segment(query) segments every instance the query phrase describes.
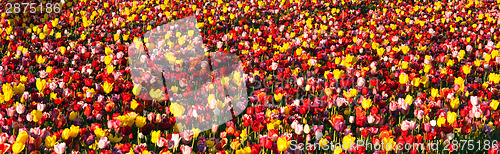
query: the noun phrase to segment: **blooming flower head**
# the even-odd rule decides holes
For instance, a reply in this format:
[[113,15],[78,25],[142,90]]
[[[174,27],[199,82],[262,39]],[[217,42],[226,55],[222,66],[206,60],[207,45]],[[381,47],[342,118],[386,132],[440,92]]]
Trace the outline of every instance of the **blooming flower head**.
[[277,142],[278,146],[278,150],[282,152],[287,150],[290,146],[290,142],[285,138],[283,137],[279,137]]
[[103,89],[105,93],[110,93],[113,89],[113,87],[114,83],[110,83],[107,81],[106,80],[102,86]]

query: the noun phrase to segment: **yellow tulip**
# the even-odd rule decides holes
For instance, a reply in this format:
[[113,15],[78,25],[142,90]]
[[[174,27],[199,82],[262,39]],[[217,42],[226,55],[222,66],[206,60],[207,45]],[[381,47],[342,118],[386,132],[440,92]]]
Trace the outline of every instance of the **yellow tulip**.
[[178,40],[179,45],[183,45],[186,41],[186,39],[183,35],[182,37],[179,37]]
[[401,67],[404,69],[407,69],[409,67],[409,63],[405,61],[404,62],[403,60],[402,65]]
[[342,145],[342,149],[351,149],[354,144],[354,143],[356,139],[356,138],[350,135],[346,135],[348,136],[344,136],[342,141],[343,141]]
[[336,146],[334,152],[334,154],[341,154],[343,150],[340,146]]
[[35,55],[36,62],[39,64],[46,63],[44,62],[48,59],[46,58],[41,55],[37,55],[36,57]]
[[173,103],[169,106],[171,107],[169,108],[171,113],[175,116],[173,117],[177,117],[177,118],[182,116],[185,110],[185,108],[177,103]]
[[468,65],[464,65],[462,68],[463,73],[467,75],[468,74],[471,72],[471,67],[473,66]]
[[22,83],[26,83],[27,81],[27,77],[23,75],[21,75],[20,78],[20,82]]
[[383,48],[378,48],[377,50],[377,54],[380,58],[381,57],[384,55],[385,51],[385,49]]
[[452,124],[456,121],[457,117],[457,113],[448,111],[447,114],[447,119],[448,123]]
[[117,118],[121,123],[121,127],[130,126],[132,126],[134,124],[135,120],[135,119],[127,115],[120,115],[122,116],[118,116]]
[[487,54],[486,54],[484,58],[485,61],[488,62],[491,60],[491,55]]
[[110,93],[113,89],[113,87],[114,83],[109,83],[108,81],[104,81],[106,82],[102,85],[102,87],[105,93]]
[[69,120],[72,121],[73,121],[77,118],[78,114],[77,112],[73,111],[72,111],[69,116]]
[[61,136],[64,140],[65,140],[69,139],[71,135],[69,134],[71,134],[71,130],[67,128],[63,130]]
[[386,137],[382,139],[382,143],[385,145],[382,145],[384,150],[387,151],[391,151],[395,149],[394,147],[396,146],[396,142],[394,141],[392,137]]
[[459,53],[459,59],[458,57],[459,61],[463,59],[465,55],[465,51],[464,50],[460,50]]
[[17,142],[13,144],[12,147],[12,151],[17,154],[18,153],[20,153],[24,150],[25,146],[25,145],[26,144]]
[[104,61],[106,65],[108,65],[112,62],[113,58],[111,56],[107,55],[106,57],[105,55]]
[[476,59],[474,62],[474,66],[478,67],[479,66],[483,63],[482,62],[480,59]]
[[338,79],[336,80],[340,79],[341,75],[345,72],[342,70],[336,69],[332,72],[333,74],[335,79]]
[[413,78],[412,83],[412,84],[414,87],[418,87],[420,84],[420,78]]
[[21,143],[25,144],[27,140],[29,137],[28,133],[25,131],[23,131],[19,133],[17,137],[15,142]]
[[413,101],[413,97],[411,95],[407,95],[405,99],[405,103],[408,103],[406,104],[411,105]]
[[464,85],[464,83],[465,83],[463,78],[462,77],[459,77],[455,78],[455,79],[454,83],[460,85],[461,88],[459,89],[463,89]]
[[11,100],[15,93],[11,85],[12,84],[7,83],[5,84],[3,84],[2,89],[4,93],[3,96],[4,94],[4,101],[9,101]]
[[101,129],[103,128],[98,127],[94,130],[94,134],[95,134],[97,138],[106,137],[108,132],[107,133],[107,129],[105,130]]
[[71,138],[75,138],[79,135],[80,131],[80,127],[78,126],[74,126],[73,124],[70,128],[70,136]]
[[278,148],[278,150],[282,152],[287,150],[290,146],[290,142],[284,137],[280,137],[280,139],[279,137],[277,142]]
[[407,74],[403,73],[399,75],[399,80],[400,84],[404,84],[408,83],[409,78]]
[[107,73],[110,74],[113,72],[115,67],[111,65],[107,65],[106,70]]
[[140,105],[135,99],[130,102],[130,106],[132,110],[134,110]]
[[437,126],[441,127],[442,124],[446,123],[446,118],[444,117],[440,117],[439,119],[438,117],[437,124],[436,122]]
[[155,144],[157,143],[157,141],[161,135],[161,131],[157,130],[159,131],[152,131],[151,134],[151,142]]
[[172,92],[177,93],[178,93],[179,88],[176,86],[172,86],[171,89]]
[[[66,47],[62,46],[59,48],[62,55],[64,55],[66,52]],[[58,34],[59,34],[59,33],[58,32]]]
[[429,72],[432,67],[431,65],[424,64],[424,71],[425,73],[429,73]]
[[41,78],[37,79],[36,84],[36,86],[39,91],[40,92],[41,92],[45,89],[46,85],[46,80],[44,79],[39,79]]
[[55,145],[57,141],[57,136],[55,135],[51,135],[53,136],[47,136],[45,139],[45,145],[47,148],[51,148]]
[[460,104],[460,100],[457,98],[453,98],[450,103],[450,107],[453,109],[457,109],[458,108]]
[[274,98],[276,102],[281,102],[283,95],[282,93],[277,93],[279,94],[274,94]]
[[432,88],[431,91],[431,96],[434,97],[441,97],[439,93],[440,93],[439,89]]
[[105,47],[105,54],[108,55],[112,53],[113,53],[113,49],[112,51],[111,48],[107,47]]
[[490,73],[488,77],[489,81],[490,81],[496,84],[500,82],[500,75],[495,73]]
[[490,106],[493,110],[497,110],[499,103],[499,101],[497,100],[492,100],[491,104],[490,102]]
[[38,110],[34,110],[30,113],[33,115],[33,121],[35,122],[39,122],[37,121],[41,120],[42,116],[43,116],[43,112]]
[[142,86],[140,85],[134,85],[133,89],[132,90],[133,94],[136,96],[138,96],[139,95],[142,88]]
[[362,106],[364,109],[368,109],[369,108],[372,106],[372,100],[370,99],[364,99],[362,102]]
[[147,118],[142,116],[137,116],[135,120],[135,123],[138,128],[140,128],[144,127],[147,122],[146,121]]

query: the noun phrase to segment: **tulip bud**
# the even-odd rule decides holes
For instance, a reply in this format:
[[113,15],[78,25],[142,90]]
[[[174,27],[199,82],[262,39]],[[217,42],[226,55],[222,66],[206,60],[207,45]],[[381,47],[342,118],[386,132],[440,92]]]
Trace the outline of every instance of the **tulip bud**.
[[305,134],[309,134],[310,132],[310,127],[307,123],[304,127],[304,132]]

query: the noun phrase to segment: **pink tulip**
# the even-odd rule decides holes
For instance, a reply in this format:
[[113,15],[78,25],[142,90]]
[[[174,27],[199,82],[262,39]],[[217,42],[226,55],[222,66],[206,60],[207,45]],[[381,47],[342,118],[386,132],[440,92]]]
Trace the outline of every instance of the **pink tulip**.
[[297,135],[301,135],[304,130],[304,128],[302,124],[297,124],[295,130],[295,132]]
[[38,103],[37,106],[37,110],[41,111],[45,111],[44,110],[46,106],[46,104],[40,103]]
[[66,150],[66,143],[62,142],[63,143],[58,143],[54,145],[54,151],[58,154],[63,154]]
[[6,133],[1,133],[0,136],[0,143],[6,143],[4,142],[8,141],[9,135]]
[[168,141],[167,139],[163,137],[159,137],[157,141],[156,140],[157,144],[155,144],[159,147],[163,147],[163,146],[167,145]]
[[271,68],[273,69],[271,70],[276,70],[278,67],[278,63],[274,62],[272,62]]
[[19,104],[16,106],[16,110],[18,114],[23,114],[24,113],[26,109],[25,110],[25,105],[23,104]]
[[389,105],[390,112],[391,111],[396,111],[398,108],[398,103],[395,101],[391,101]]
[[106,147],[110,144],[110,140],[109,142],[107,137],[101,137],[101,138],[98,143],[98,147],[101,149],[103,149],[108,148]]
[[33,115],[30,113],[29,112],[26,116],[26,120],[30,122],[33,121],[34,115]]
[[11,135],[8,140],[8,141],[10,144],[14,144],[16,140],[16,135]]
[[471,103],[473,106],[477,106],[478,104],[478,97],[476,96],[471,96],[470,99]]
[[410,126],[409,127],[410,123],[409,125],[410,122],[406,120],[402,122],[401,126],[401,130],[403,131],[407,131],[408,130]]
[[372,115],[368,115],[367,118],[367,120],[369,124],[373,124],[375,121],[376,120],[374,116]]
[[10,107],[6,109],[7,111],[7,116],[12,117],[14,116],[16,111],[14,107],[12,107],[14,106]]
[[156,116],[155,115],[153,112],[150,112],[147,116],[148,121],[153,122],[154,121]]
[[432,127],[430,123],[423,123],[423,130],[426,132],[430,132]]
[[191,146],[181,145],[181,149],[180,147],[182,154],[191,154],[192,152],[192,148],[190,147]]

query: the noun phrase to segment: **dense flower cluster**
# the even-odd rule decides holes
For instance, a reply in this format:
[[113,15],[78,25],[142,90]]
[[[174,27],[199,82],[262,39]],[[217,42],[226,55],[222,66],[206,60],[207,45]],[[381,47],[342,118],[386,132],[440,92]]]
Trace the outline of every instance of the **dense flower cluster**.
[[[28,14],[6,14],[4,8],[0,8],[0,84],[0,151],[18,153],[193,153],[300,153],[290,148],[292,139],[296,143],[320,143],[345,143],[333,150],[334,153],[374,153],[399,152],[422,153],[433,149],[399,149],[395,143],[442,143],[452,140],[491,140],[491,148],[481,148],[483,152],[498,153],[496,140],[500,140],[499,84],[500,80],[500,22],[499,1],[465,1],[433,2],[336,0],[332,1],[305,0],[199,1],[192,3],[181,1],[66,0],[61,3],[61,13]],[[191,91],[194,85],[179,79],[178,86],[155,89],[148,89],[134,83],[138,80],[149,80],[146,75],[143,79],[132,78],[129,57],[134,54],[129,49],[136,39],[158,26],[192,16],[196,18],[202,39],[193,42],[203,43],[204,51],[237,54],[242,61],[244,74],[237,74],[242,80],[223,79],[208,88],[245,83],[248,88],[248,106],[232,105],[244,112],[223,125],[213,125],[211,130],[185,129],[177,120],[184,115],[195,117],[198,107],[187,107],[181,102],[172,102],[172,98],[191,98],[200,94]],[[355,143],[355,139],[386,146],[383,150],[373,150]],[[187,34],[170,34],[164,38],[174,38],[181,47],[187,42],[184,36],[193,36],[192,31]],[[163,59],[173,65],[184,65],[182,60],[165,53]],[[212,109],[219,108],[227,101],[208,96]],[[305,147],[308,152],[319,152],[319,148]],[[447,146],[449,151],[461,151],[454,146]],[[167,41],[169,47],[180,48]],[[170,92],[163,96],[165,88]]]

